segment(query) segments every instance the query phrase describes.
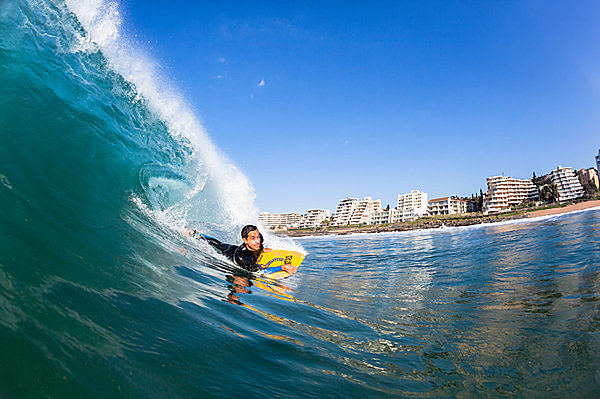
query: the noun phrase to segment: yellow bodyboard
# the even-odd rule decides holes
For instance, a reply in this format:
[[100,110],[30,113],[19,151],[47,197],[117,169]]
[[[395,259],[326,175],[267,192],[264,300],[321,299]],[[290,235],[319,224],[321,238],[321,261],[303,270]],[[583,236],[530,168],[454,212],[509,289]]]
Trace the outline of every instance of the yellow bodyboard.
[[[274,250],[270,252],[263,252],[258,259],[256,263],[260,265],[265,269],[267,268],[281,266],[285,264],[289,264],[293,266],[299,267],[306,255],[296,251],[284,250]],[[267,276],[274,279],[281,279],[291,276],[288,272],[282,270],[271,273],[268,273]]]

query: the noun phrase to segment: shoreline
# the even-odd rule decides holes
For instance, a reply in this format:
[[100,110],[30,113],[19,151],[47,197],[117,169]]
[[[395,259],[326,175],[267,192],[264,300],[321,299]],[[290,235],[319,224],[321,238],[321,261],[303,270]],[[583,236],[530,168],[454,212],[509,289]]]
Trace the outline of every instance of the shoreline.
[[554,207],[543,209],[525,210],[521,212],[504,214],[490,215],[459,216],[447,215],[443,217],[427,217],[421,218],[413,222],[406,222],[394,224],[380,225],[349,226],[330,229],[323,229],[275,231],[274,233],[279,236],[296,238],[299,237],[313,237],[333,235],[344,235],[361,233],[372,233],[395,232],[450,227],[458,227],[517,220],[523,220],[540,217],[558,215],[581,211],[600,207],[600,200],[590,200],[564,206]]
[[527,217],[531,218],[569,213],[593,208],[600,207],[600,200],[591,200],[568,205],[564,207],[535,210],[527,212]]

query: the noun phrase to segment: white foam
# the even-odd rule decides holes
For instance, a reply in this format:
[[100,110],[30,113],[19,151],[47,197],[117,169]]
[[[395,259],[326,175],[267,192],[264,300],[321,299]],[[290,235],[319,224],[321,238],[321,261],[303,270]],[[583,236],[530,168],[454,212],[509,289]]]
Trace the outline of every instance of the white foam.
[[8,189],[12,191],[13,187],[7,177],[1,173],[0,174],[0,184],[1,184]]

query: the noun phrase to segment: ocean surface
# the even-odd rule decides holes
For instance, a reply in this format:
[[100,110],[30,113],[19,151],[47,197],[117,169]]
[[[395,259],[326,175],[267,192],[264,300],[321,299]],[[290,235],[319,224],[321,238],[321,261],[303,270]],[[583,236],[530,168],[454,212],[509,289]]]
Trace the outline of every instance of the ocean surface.
[[0,363],[0,398],[55,398],[326,397],[336,398],[409,397],[599,397],[600,385],[600,209],[522,222],[386,234],[312,238],[293,241],[266,234],[268,246],[305,251],[308,256],[296,276],[277,282],[244,276],[202,243],[182,236],[183,229],[190,226],[229,242],[237,242],[240,226],[257,220],[251,183],[212,143],[192,111],[149,60],[122,31],[118,3],[95,1],[0,0]]

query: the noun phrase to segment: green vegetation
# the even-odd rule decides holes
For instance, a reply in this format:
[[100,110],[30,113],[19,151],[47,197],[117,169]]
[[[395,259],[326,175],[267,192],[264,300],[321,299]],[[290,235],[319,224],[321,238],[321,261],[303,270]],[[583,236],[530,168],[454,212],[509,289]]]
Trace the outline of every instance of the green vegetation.
[[584,197],[588,199],[596,198],[596,197],[600,196],[600,192],[596,188],[591,182],[587,182],[583,185],[584,193]]
[[558,202],[559,197],[558,188],[555,183],[551,182],[549,175],[537,176],[533,171],[532,182],[537,188],[539,192],[540,201],[547,203],[551,203]]

